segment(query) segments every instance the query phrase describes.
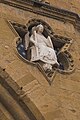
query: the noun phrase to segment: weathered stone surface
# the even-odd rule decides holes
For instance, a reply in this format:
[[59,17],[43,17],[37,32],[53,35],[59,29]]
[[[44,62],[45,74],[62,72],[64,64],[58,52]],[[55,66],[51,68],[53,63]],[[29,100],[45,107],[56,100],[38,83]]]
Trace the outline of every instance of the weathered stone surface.
[[0,102],[0,120],[14,120],[7,110],[4,108],[4,107]]
[[[11,7],[7,5],[1,4],[0,5],[0,29],[1,27],[0,36],[0,65],[3,69],[0,69],[0,76],[4,78],[5,80],[11,87],[15,91],[19,98],[18,99],[22,100],[24,103],[30,110],[35,116],[38,120],[80,120],[80,69],[80,35],[79,31],[77,31],[71,23],[65,22],[65,23],[54,19],[54,20],[43,16],[28,12],[24,11],[20,9]],[[31,18],[38,18],[42,19],[48,23],[52,28],[55,33],[56,34],[74,39],[72,45],[69,50],[72,55],[75,62],[75,70],[72,74],[66,75],[67,74],[63,75],[64,74],[57,73],[51,86],[50,87],[47,81],[43,75],[36,66],[33,66],[23,61],[18,55],[16,49],[16,41],[14,40],[16,36],[7,23],[6,20],[10,20],[15,21],[21,24],[26,24]],[[79,5],[80,1],[78,0],[64,0],[66,1],[60,0],[50,0],[50,4],[52,4],[60,8],[64,8],[68,10],[73,11],[79,14],[80,14],[80,10]],[[3,120],[8,119],[1,115],[0,119]]]
[[71,11],[75,12],[79,14],[80,14],[80,10],[79,5],[80,5],[80,1],[78,0],[74,1],[76,0],[50,0],[50,3],[55,6],[59,8],[65,9]]

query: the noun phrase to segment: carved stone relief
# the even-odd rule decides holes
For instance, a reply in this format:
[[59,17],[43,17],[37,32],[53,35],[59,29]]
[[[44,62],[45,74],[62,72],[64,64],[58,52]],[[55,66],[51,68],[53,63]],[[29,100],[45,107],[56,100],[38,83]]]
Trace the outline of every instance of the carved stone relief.
[[[44,21],[40,19],[31,19],[26,25],[22,25],[18,23],[10,21],[9,20],[10,25],[11,23],[12,25],[19,35],[21,39],[18,39],[16,42],[17,52],[18,50],[19,55],[29,63],[33,65],[36,65],[39,69],[44,75],[47,79],[49,83],[50,84],[51,84],[53,80],[53,76],[54,77],[56,72],[59,72],[63,74],[69,74],[73,72],[74,68],[74,61],[72,56],[69,52],[68,50],[72,43],[72,39],[57,35],[54,33],[52,28]],[[52,70],[50,71],[45,71],[45,70],[41,61],[42,60],[31,61],[31,49],[30,49],[33,45],[33,43],[31,42],[29,42],[28,49],[25,49],[25,36],[28,32],[29,34],[29,38],[31,37],[32,33],[32,28],[36,27],[41,24],[42,26],[43,24],[44,30],[42,34],[46,39],[49,35],[51,39],[51,43],[52,42],[57,58],[57,60],[59,64],[59,66],[53,65]]]

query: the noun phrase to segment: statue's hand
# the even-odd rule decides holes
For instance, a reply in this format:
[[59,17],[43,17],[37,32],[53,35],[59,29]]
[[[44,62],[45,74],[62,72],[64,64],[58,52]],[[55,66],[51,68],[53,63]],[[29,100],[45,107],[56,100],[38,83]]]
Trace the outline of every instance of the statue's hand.
[[37,47],[39,47],[38,43],[36,42],[33,44]]

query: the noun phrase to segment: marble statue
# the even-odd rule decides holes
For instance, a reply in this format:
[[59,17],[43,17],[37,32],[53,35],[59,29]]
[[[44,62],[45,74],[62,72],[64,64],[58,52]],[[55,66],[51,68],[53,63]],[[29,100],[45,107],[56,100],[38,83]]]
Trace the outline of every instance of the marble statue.
[[33,46],[31,48],[31,60],[32,62],[37,61],[42,61],[44,63],[43,66],[43,67],[45,71],[48,70],[52,70],[53,65],[57,64],[58,66],[59,64],[57,60],[57,58],[52,42],[50,36],[47,37],[47,38],[42,34],[44,30],[44,28],[42,24],[41,24],[37,25],[37,26],[32,28],[32,34],[29,38],[29,33],[26,34],[25,39],[25,43],[26,49],[27,49],[29,42],[29,41],[33,43]]

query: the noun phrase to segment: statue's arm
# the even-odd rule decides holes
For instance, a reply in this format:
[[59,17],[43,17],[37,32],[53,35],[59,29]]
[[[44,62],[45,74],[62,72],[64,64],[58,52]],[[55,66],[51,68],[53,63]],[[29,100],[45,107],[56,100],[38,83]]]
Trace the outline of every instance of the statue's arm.
[[32,36],[31,34],[30,40],[35,46],[39,46],[38,45],[36,38],[36,32],[35,30]]
[[30,42],[32,42],[35,46],[36,42],[33,38],[33,34],[30,38]]

